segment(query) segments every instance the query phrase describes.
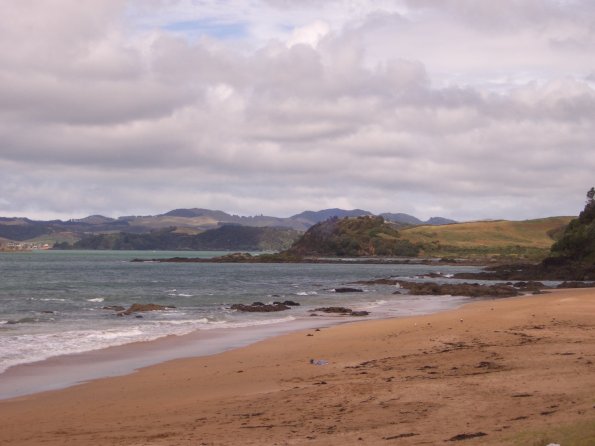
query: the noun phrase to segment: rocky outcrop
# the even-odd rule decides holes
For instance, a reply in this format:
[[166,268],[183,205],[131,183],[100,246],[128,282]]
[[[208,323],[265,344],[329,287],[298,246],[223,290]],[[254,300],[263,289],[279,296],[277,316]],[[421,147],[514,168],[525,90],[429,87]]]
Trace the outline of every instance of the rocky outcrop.
[[134,303],[127,309],[116,314],[119,316],[123,316],[130,315],[134,313],[154,311],[161,311],[174,308],[176,307],[172,306],[166,306],[155,304],[149,303],[151,304],[142,304]]
[[275,312],[282,311],[290,309],[290,307],[282,303],[265,304],[261,302],[255,302],[250,305],[240,304],[235,304],[231,305],[231,309],[243,312]]
[[276,305],[295,306],[300,306],[300,303],[291,300],[287,300],[283,302],[276,301],[272,303]]
[[363,290],[359,288],[345,287],[337,287],[339,288],[334,288],[334,292],[339,293],[346,293],[363,292]]
[[448,284],[439,284],[431,282],[420,283],[416,282],[398,281],[398,284],[409,291],[409,294],[416,295],[446,295],[476,297],[510,297],[519,295],[518,290],[511,286],[507,285],[481,285],[476,283]]
[[343,307],[321,307],[311,311],[318,312],[331,313],[343,315],[358,316],[366,316],[370,314],[368,311],[355,311],[349,308]]
[[564,281],[556,287],[562,289],[567,288],[595,288],[595,282],[584,282],[568,281]]

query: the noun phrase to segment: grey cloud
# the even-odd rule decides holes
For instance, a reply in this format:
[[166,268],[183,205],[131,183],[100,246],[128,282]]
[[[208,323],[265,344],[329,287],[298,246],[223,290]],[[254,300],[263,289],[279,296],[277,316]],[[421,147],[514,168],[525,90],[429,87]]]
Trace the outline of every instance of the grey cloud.
[[[543,49],[535,54],[521,44],[518,55],[511,55],[516,34],[497,41],[502,47],[477,61],[458,51],[471,34],[450,17],[455,13],[468,20],[482,13],[488,21],[492,6],[454,1],[424,5],[450,13],[446,19],[437,13],[430,22],[419,23],[394,13],[371,13],[329,33],[314,46],[272,40],[248,53],[212,40],[193,41],[158,29],[140,36],[128,31],[117,2],[97,2],[98,17],[92,17],[77,3],[63,3],[80,23],[54,16],[36,32],[13,26],[0,28],[12,41],[0,43],[0,167],[0,215],[23,211],[64,216],[80,213],[155,213],[175,207],[195,206],[220,208],[231,212],[288,215],[306,209],[340,206],[413,213],[425,218],[438,214],[453,218],[528,217],[577,212],[576,201],[568,200],[590,187],[595,166],[591,143],[595,138],[595,92],[585,79],[592,72],[582,54],[563,55]],[[530,64],[558,65],[575,74],[506,85],[497,93],[477,80],[477,73],[501,74],[493,69],[501,63],[508,69],[521,66],[523,57],[534,57]],[[460,86],[438,81],[438,65],[473,74]],[[431,24],[452,32],[452,41],[437,42],[443,52],[437,65],[431,45],[437,37],[427,34]],[[477,41],[467,43],[479,52],[494,34],[474,28]],[[527,8],[522,18],[538,5],[534,2],[508,2],[510,8]],[[8,17],[12,20],[26,12],[14,1]],[[29,21],[32,25],[42,21],[41,3],[35,3],[40,9]],[[52,32],[58,32],[36,49],[36,43]],[[504,15],[494,19],[517,26]],[[556,18],[548,16],[549,26],[555,27]],[[548,4],[540,20],[555,6]]]
[[476,27],[504,28],[508,29],[528,26],[539,26],[558,22],[588,22],[588,17],[593,18],[594,9],[591,2],[587,0],[579,0],[567,2],[562,2],[555,0],[500,0],[496,2],[480,2],[473,0],[404,0],[408,7],[412,9],[431,10],[446,14],[454,18],[464,21],[465,24]]

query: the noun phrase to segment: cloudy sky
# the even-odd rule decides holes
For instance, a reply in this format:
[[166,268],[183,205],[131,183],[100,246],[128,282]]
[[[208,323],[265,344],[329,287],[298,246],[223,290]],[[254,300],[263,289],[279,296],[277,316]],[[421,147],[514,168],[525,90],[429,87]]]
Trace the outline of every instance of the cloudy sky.
[[493,218],[525,219],[551,215],[576,215],[583,206],[586,191],[595,184],[595,1],[585,0],[2,0],[0,19],[0,215],[39,218],[70,218],[99,213],[110,216],[159,213],[182,207],[205,207],[246,215],[263,214],[279,216],[332,207],[361,208],[375,212],[405,212],[424,218],[437,215],[462,220]]

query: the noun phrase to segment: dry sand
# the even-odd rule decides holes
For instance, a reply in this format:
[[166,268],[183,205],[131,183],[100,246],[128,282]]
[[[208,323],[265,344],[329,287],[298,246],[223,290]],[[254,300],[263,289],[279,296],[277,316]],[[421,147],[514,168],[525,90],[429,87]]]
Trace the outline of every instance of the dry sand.
[[[482,445],[545,445],[551,442],[564,445],[595,445],[595,394],[595,290],[561,290],[550,294],[473,303],[457,310],[421,317],[356,323],[280,336],[244,348],[212,356],[178,360],[150,367],[128,376],[104,379],[58,391],[42,393],[0,402],[0,445],[330,445],[424,445],[447,444]],[[329,360],[329,365],[310,365],[310,358]]]

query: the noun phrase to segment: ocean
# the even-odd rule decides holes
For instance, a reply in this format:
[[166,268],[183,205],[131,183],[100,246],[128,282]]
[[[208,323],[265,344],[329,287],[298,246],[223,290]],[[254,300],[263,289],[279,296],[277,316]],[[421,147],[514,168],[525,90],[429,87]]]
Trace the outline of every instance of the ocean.
[[[131,262],[133,258],[153,259],[178,256],[207,258],[222,254],[217,252],[79,251],[33,251],[18,253],[0,253],[0,398],[59,387],[97,377],[129,372],[135,368],[175,357],[215,353],[273,335],[305,327],[328,325],[357,319],[334,316],[311,317],[311,310],[323,306],[342,306],[371,312],[369,318],[400,317],[434,312],[458,306],[470,299],[460,297],[413,296],[393,294],[395,286],[352,285],[354,281],[386,277],[409,279],[432,272],[452,273],[460,271],[476,271],[475,267],[409,264],[397,265],[341,264],[243,264]],[[72,357],[113,347],[160,339],[182,338],[192,334],[205,342],[192,342],[192,347],[176,350],[173,343],[144,359],[134,360],[134,349],[128,349],[125,354],[130,359],[125,365],[112,363],[66,379],[64,371],[55,371],[61,378],[44,375],[17,389],[12,381],[22,375],[23,366],[42,363],[53,358]],[[300,306],[276,313],[242,313],[229,309],[233,303],[271,302],[295,300]],[[135,303],[153,303],[176,308],[123,317],[103,307],[116,306],[128,307]],[[363,288],[363,293],[335,293],[335,287],[352,286]]]

